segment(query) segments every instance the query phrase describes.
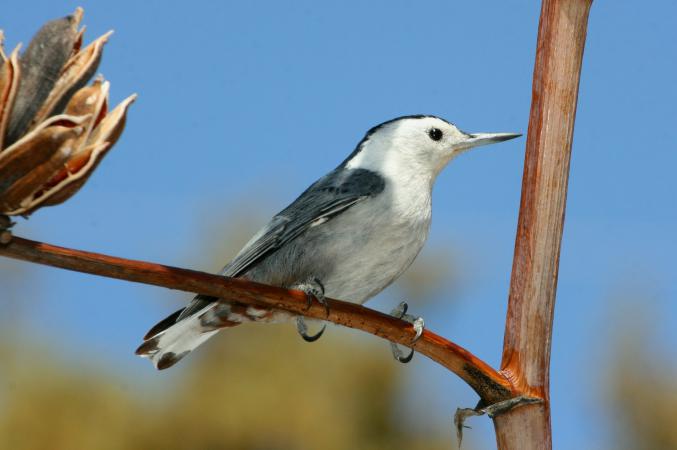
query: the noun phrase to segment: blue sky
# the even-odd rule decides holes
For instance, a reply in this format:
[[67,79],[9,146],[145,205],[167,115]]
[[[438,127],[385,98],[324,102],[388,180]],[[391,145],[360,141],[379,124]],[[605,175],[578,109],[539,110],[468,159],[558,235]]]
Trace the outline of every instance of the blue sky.
[[[64,206],[42,210],[16,228],[16,234],[61,245],[212,271],[212,258],[201,258],[207,219],[249,209],[261,218],[275,213],[319,176],[341,162],[369,127],[398,115],[421,113],[440,115],[469,131],[526,131],[539,9],[535,2],[513,1],[236,2],[110,2],[18,1],[1,19],[8,47],[28,39],[42,22],[84,6],[88,40],[115,28],[99,70],[111,81],[114,103],[134,92],[139,93],[123,137],[82,192]],[[553,341],[552,378],[553,434],[556,448],[597,448],[610,445],[609,431],[595,402],[595,380],[579,378],[575,368],[599,364],[621,323],[614,300],[624,293],[655,319],[655,332],[665,359],[677,358],[677,291],[675,263],[677,218],[675,168],[677,164],[677,54],[676,3],[664,0],[647,7],[638,1],[596,2],[592,8],[579,97]],[[499,362],[521,180],[524,138],[472,152],[454,161],[439,178],[434,193],[434,219],[429,246],[448,245],[456,251],[455,265],[463,281],[452,317],[448,313],[443,296],[419,309],[430,328],[466,346],[496,366]],[[87,337],[85,353],[104,354],[113,364],[138,377],[153,377],[148,364],[131,356],[140,335],[183,297],[159,289],[37,267],[32,273],[47,289],[31,288],[41,297],[40,312],[25,315],[26,326],[39,335],[58,336],[64,348]],[[414,410],[430,402],[450,415],[456,406],[472,406],[475,397],[464,385],[422,357],[409,369],[413,385],[425,377],[431,381],[415,388],[411,400]],[[394,301],[391,291],[373,304],[387,310]],[[491,432],[488,421],[475,420],[474,433]]]

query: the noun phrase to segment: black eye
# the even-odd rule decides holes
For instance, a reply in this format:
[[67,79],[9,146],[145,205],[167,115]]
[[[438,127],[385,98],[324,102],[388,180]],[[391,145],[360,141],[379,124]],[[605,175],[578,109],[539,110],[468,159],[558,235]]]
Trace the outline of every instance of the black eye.
[[438,141],[443,137],[443,133],[440,129],[436,128],[431,128],[428,132],[429,137],[434,141]]

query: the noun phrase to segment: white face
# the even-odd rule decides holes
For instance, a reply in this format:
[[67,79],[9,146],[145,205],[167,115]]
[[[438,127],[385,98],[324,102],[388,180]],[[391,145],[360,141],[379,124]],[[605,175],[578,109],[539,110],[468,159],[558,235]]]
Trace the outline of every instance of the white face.
[[470,139],[469,135],[461,131],[454,125],[436,117],[427,117],[418,119],[405,119],[394,122],[384,130],[384,135],[387,134],[397,152],[403,152],[407,156],[415,159],[424,164],[429,164],[431,168],[438,172],[455,156],[469,148],[465,143]]
[[348,164],[348,168],[366,168],[378,171],[386,175],[400,176],[407,172],[415,171],[422,176],[428,175],[432,180],[452,158],[465,151],[477,146],[498,142],[520,136],[512,133],[480,133],[470,134],[459,130],[456,126],[436,117],[424,116],[426,117],[407,117],[388,122],[376,128],[363,144],[362,149]]

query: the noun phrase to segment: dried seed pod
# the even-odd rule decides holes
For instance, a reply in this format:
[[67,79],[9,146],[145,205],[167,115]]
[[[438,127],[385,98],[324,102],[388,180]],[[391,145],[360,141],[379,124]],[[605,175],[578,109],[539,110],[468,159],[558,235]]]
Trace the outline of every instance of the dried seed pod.
[[25,133],[37,112],[50,93],[62,70],[73,50],[78,33],[77,28],[83,12],[79,9],[75,14],[51,21],[44,25],[33,38],[25,52],[20,58],[21,71],[22,75],[16,99],[9,123],[6,138],[7,145],[11,145]]
[[80,125],[89,117],[78,117],[62,115],[53,117],[47,121],[0,154],[0,197],[11,186],[24,177],[34,168],[49,160],[52,156],[66,140],[74,138],[82,134],[83,129]]
[[[44,193],[44,199],[35,196],[35,205],[48,206],[56,205],[68,199],[80,189],[92,174],[107,152],[115,143],[123,132],[126,120],[126,115],[129,106],[136,99],[136,95],[132,95],[122,102],[101,121],[91,134],[86,148],[79,152],[80,158],[74,158],[69,162],[70,166],[66,178],[53,188]],[[83,159],[85,163],[79,167],[74,164],[82,164]],[[65,175],[62,171],[57,177]]]
[[82,48],[84,28],[77,30],[84,11],[79,7],[73,15],[49,22],[36,34],[23,56],[19,56],[18,46],[7,59],[2,47],[3,34],[0,30],[0,215],[28,215],[40,207],[62,203],[80,189],[123,131],[127,109],[137,96],[133,94],[110,112],[108,96],[110,84],[99,77],[89,86],[85,85],[96,70],[101,59],[103,47],[111,33],[105,34],[86,47]]
[[72,150],[72,140],[66,140],[48,160],[41,164],[36,166],[22,178],[17,181],[4,192],[0,198],[0,209],[8,211],[20,209],[28,205],[33,194],[42,189],[45,184],[59,172],[71,156]]
[[136,100],[136,94],[134,94],[124,100],[110,112],[104,116],[89,136],[88,141],[92,143],[101,142],[110,142],[111,144],[115,144],[124,129],[128,107]]
[[65,113],[69,115],[78,116],[88,116],[89,118],[85,125],[85,131],[80,137],[78,141],[78,146],[75,151],[74,157],[89,143],[89,139],[93,130],[106,115],[108,102],[108,95],[110,86],[110,82],[106,82],[99,76],[92,85],[80,89],[70,100],[66,108]]
[[62,203],[67,200],[81,188],[90,176],[94,168],[100,161],[103,156],[112,145],[106,142],[101,144],[93,144],[87,147],[81,152],[79,158],[68,160],[68,168],[65,172],[63,169],[52,178],[45,186],[44,190],[38,192],[29,199],[22,211],[12,212],[11,215],[20,214],[30,214],[35,208],[43,206],[53,206]]
[[43,120],[50,115],[62,113],[71,96],[86,84],[96,71],[100,62],[104,46],[112,32],[108,32],[90,44],[85,49],[74,54],[66,63],[63,68],[61,75],[55,84],[48,97],[31,122],[31,127]]

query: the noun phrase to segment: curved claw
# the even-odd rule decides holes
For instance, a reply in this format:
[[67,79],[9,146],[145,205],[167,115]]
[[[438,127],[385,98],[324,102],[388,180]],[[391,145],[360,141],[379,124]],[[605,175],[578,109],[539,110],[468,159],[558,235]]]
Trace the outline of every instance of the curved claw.
[[409,354],[405,358],[399,357],[396,359],[401,363],[405,363],[403,364],[409,363],[412,359],[414,355],[415,351],[412,349]]
[[[411,342],[413,344],[417,342],[422,335],[424,328],[424,320],[420,317],[416,318],[408,314],[407,315],[408,305],[405,301],[399,303],[397,307],[391,311],[391,315],[399,319],[401,319],[411,323],[415,332],[415,335]],[[412,348],[406,357],[396,343],[390,343],[393,356],[396,360],[402,363],[407,363],[411,361],[415,352]]]
[[391,342],[390,344],[393,356],[398,362],[406,364],[410,362],[413,358],[415,351],[412,349],[410,349],[410,353],[406,356],[404,356],[402,351],[396,344]]
[[297,320],[297,330],[300,336],[307,342],[315,342],[321,337],[324,332],[326,328],[326,324],[323,325],[319,332],[314,335],[308,335],[308,330],[304,320],[303,316],[298,316],[296,320]]
[[399,319],[402,319],[405,315],[408,309],[408,304],[404,301],[403,301],[399,303],[397,307],[393,309],[390,313],[390,315]]
[[424,319],[421,317],[417,317],[412,324],[412,325],[416,333],[414,338],[412,339],[412,343],[414,343],[418,341],[422,335],[422,334],[424,330]]

